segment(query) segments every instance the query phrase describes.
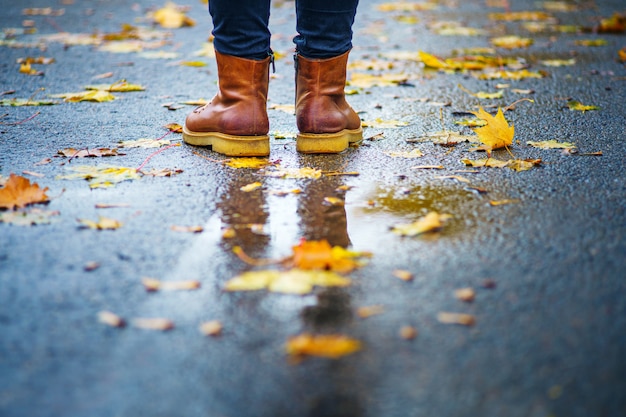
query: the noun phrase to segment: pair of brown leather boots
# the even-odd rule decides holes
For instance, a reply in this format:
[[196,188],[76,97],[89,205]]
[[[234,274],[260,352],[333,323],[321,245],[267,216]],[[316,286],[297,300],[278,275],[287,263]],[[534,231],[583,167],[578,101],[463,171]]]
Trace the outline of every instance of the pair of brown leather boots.
[[[218,92],[210,103],[196,109],[188,115],[183,130],[183,139],[188,145],[211,146],[213,151],[229,156],[269,156],[269,121],[267,111],[270,57],[259,61],[222,54],[216,51],[218,74]],[[303,153],[338,153],[348,148],[350,143],[362,141],[361,119],[345,100],[346,69],[349,51],[339,56],[327,59],[309,59],[296,55],[295,59],[296,77],[296,98],[295,107],[298,132],[295,149]]]

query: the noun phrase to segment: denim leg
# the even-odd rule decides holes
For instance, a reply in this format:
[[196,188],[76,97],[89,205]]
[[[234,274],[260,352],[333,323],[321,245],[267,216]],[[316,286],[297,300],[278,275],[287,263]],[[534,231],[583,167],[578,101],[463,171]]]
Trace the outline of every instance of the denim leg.
[[344,53],[352,48],[352,28],[359,0],[296,0],[296,8],[297,22],[296,27],[298,34],[294,39],[298,53],[307,58],[320,59],[335,57]]
[[209,12],[212,18],[214,27],[213,32],[215,49],[221,53],[249,59],[265,59],[270,52],[270,32],[268,27],[270,12],[270,0],[209,0]]

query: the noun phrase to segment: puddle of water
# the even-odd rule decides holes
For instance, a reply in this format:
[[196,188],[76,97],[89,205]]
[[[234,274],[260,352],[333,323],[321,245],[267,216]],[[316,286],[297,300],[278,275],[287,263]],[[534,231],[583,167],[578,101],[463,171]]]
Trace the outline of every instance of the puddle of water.
[[459,185],[439,185],[425,184],[408,187],[388,186],[379,184],[374,187],[361,193],[349,193],[346,207],[348,219],[348,231],[353,241],[365,241],[379,238],[382,233],[390,234],[389,229],[396,224],[412,222],[432,211],[449,214],[454,217],[446,227],[445,231],[446,235],[462,232],[464,228],[464,222],[454,221],[455,217],[468,216],[467,203],[469,199],[475,198],[475,194],[471,191],[466,190]]

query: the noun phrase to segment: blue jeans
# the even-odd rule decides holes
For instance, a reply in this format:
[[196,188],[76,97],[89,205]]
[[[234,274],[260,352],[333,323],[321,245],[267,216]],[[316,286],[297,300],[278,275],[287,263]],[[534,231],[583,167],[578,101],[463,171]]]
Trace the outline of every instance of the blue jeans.
[[[352,31],[358,0],[296,0],[296,29],[298,34],[294,39],[297,52],[306,58],[321,59],[334,57],[343,54],[352,48]],[[209,0],[209,9],[214,25],[213,33],[215,49],[221,53],[251,59],[262,59],[271,54],[270,43],[270,32],[268,27],[270,12],[270,0]]]

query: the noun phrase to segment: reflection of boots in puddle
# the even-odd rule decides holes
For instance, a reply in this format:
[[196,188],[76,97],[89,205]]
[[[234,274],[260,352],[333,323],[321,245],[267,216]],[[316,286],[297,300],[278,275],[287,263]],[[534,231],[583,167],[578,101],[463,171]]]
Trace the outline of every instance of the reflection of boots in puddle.
[[348,235],[346,212],[343,203],[345,192],[338,189],[342,184],[340,177],[323,177],[306,185],[303,193],[298,203],[298,214],[301,220],[303,237],[308,240],[326,240],[333,246],[346,247],[350,245],[350,239]]
[[231,180],[216,207],[221,211],[221,217],[224,235],[229,237],[222,242],[231,247],[240,245],[247,254],[261,253],[269,243],[269,238],[264,229],[269,216],[264,193],[261,187],[251,191],[242,191],[241,188],[258,180],[258,177],[253,177],[246,175],[238,175]]

